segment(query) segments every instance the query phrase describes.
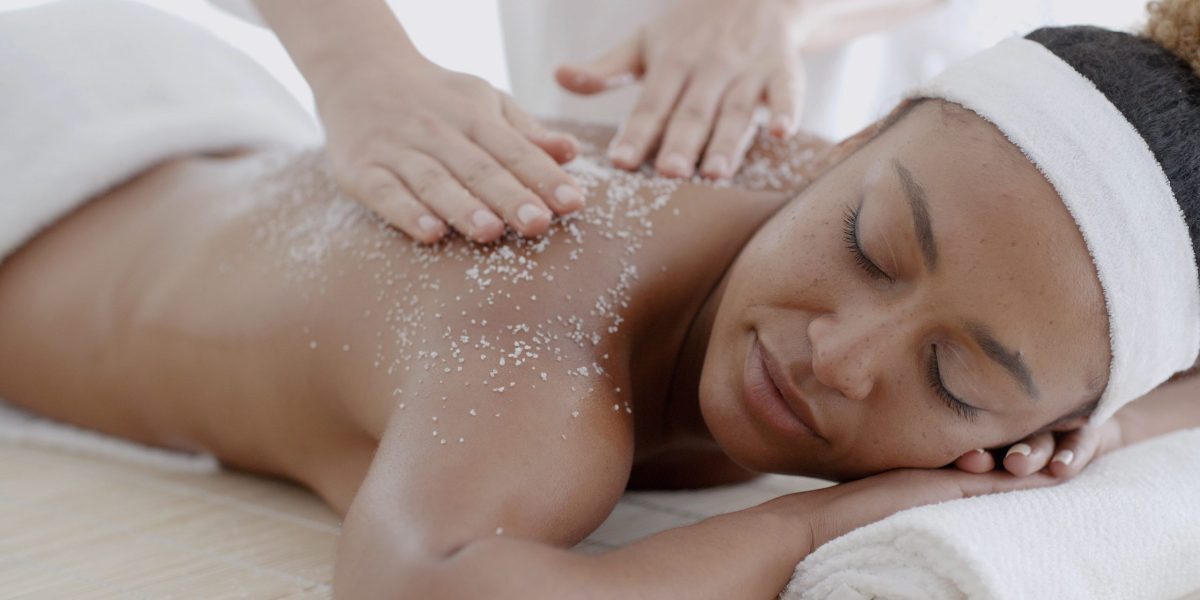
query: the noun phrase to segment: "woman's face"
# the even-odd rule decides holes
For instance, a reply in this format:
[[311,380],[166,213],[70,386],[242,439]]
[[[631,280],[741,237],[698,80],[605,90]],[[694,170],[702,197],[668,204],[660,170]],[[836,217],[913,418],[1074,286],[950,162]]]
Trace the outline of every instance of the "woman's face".
[[[711,334],[700,385],[701,412],[713,437],[736,462],[755,471],[801,473],[843,480],[897,467],[941,467],[973,448],[1000,447],[1048,425],[1097,397],[1106,383],[1109,357],[1103,296],[1082,236],[1056,193],[1031,163],[987,121],[958,108],[927,100],[827,173],[759,230],[732,266]],[[789,414],[798,413],[813,426],[811,434]]]

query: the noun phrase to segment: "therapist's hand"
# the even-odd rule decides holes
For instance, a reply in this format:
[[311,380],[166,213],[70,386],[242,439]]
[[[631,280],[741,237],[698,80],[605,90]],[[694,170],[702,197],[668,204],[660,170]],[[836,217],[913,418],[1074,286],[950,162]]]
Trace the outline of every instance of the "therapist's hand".
[[315,90],[319,112],[327,131],[328,152],[337,182],[349,194],[410,236],[427,244],[442,239],[450,226],[478,243],[495,240],[503,233],[505,222],[522,235],[533,236],[546,232],[553,213],[563,214],[582,208],[585,198],[559,164],[571,160],[580,149],[572,136],[545,129],[517,106],[510,97],[478,78],[444,69],[417,55],[397,56],[379,53],[362,58],[334,81]]
[[583,94],[593,94],[624,86],[639,78],[644,82],[640,97],[609,148],[609,157],[619,168],[636,169],[659,147],[652,162],[661,174],[676,177],[690,177],[698,167],[705,177],[729,178],[737,171],[758,126],[753,121],[755,109],[765,102],[771,111],[767,126],[771,134],[781,138],[795,131],[804,79],[800,57],[799,1],[795,0],[684,0],[619,45],[587,64],[561,66],[556,73],[557,82],[568,90]]

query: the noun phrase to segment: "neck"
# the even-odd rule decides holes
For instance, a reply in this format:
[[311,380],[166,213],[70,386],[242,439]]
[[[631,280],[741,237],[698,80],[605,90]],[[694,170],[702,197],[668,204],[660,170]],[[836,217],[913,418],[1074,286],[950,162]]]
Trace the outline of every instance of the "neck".
[[[648,457],[666,451],[708,449],[718,449],[703,419],[699,404],[699,384],[710,335],[729,272],[727,268],[716,282],[705,282],[709,292],[697,306],[694,302],[684,310],[677,310],[674,326],[683,331],[680,342],[672,344],[661,344],[665,336],[648,336],[640,351],[633,353],[634,363],[646,366],[634,371],[633,389],[645,391],[638,397],[637,457]],[[670,373],[665,379],[662,373]]]

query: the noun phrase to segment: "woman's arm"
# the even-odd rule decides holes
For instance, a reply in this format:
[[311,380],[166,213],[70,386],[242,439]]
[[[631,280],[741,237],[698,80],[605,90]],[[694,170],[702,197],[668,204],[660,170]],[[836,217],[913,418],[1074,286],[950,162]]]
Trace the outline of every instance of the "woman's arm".
[[[505,534],[480,537],[446,553],[431,552],[389,531],[387,510],[352,509],[340,544],[335,592],[339,598],[557,598],[561,597],[612,598],[751,598],[775,599],[789,580],[797,563],[825,542],[905,508],[982,494],[1048,485],[1058,481],[1046,474],[1018,478],[1007,473],[969,474],[950,469],[933,470],[900,470],[816,491],[787,495],[742,511],[715,516],[690,526],[667,530],[603,555],[583,555],[539,541]],[[519,503],[520,498],[492,499]]]
[[1200,427],[1200,377],[1196,376],[1197,368],[1180,374],[1141,398],[1125,406],[1114,415],[1120,426],[1119,446],[1126,446],[1177,430]]

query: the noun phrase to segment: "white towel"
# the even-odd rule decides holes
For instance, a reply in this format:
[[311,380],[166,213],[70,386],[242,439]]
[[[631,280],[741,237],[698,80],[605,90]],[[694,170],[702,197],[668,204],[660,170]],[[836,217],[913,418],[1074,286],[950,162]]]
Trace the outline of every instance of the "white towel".
[[0,260],[45,227],[87,200],[153,165],[175,156],[250,147],[311,145],[320,141],[319,129],[281,85],[251,59],[199,27],[139,3],[110,0],[55,2],[29,9],[0,12]]
[[785,600],[820,599],[851,600],[873,598],[936,600],[943,599],[1025,599],[1038,598],[1102,600],[1173,599],[1200,589],[1200,428],[1155,438],[1099,458],[1074,479],[1054,487],[984,496],[910,509],[830,541],[800,563],[784,595]]

